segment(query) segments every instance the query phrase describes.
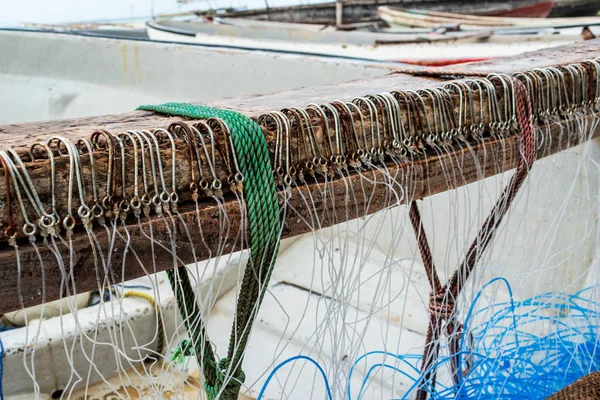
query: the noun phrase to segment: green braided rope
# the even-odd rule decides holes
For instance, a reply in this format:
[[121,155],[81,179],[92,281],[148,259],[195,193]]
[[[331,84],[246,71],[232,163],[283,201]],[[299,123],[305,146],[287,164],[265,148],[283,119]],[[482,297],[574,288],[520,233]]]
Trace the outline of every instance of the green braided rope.
[[215,357],[211,347],[196,299],[187,269],[184,267],[179,267],[176,274],[175,270],[166,270],[171,287],[175,295],[177,303],[185,325],[192,342],[183,340],[173,354],[174,361],[182,361],[193,352],[202,357],[198,357],[198,362],[202,367],[205,374],[205,379],[212,382],[217,380],[217,374],[213,366]]
[[[244,177],[244,189],[250,233],[250,260],[244,274],[237,305],[237,315],[232,327],[228,355],[216,364],[213,356],[202,362],[206,381],[205,388],[209,400],[214,400],[219,394],[223,400],[235,400],[246,376],[241,368],[244,352],[257,311],[261,304],[272,273],[272,269],[279,246],[279,206],[267,144],[261,129],[254,121],[239,112],[183,103],[166,103],[161,105],[151,106],[141,106],[137,109],[196,119],[221,118],[230,129],[240,171]],[[204,351],[206,357],[206,347],[210,347],[206,333],[203,328],[188,332],[196,338],[198,343],[205,342]],[[228,383],[224,385],[226,371],[232,373]],[[195,344],[196,354],[200,354]]]
[[186,358],[191,356],[194,354],[193,345],[191,341],[184,339],[175,348],[172,353],[171,360],[175,363],[179,364],[183,364]]

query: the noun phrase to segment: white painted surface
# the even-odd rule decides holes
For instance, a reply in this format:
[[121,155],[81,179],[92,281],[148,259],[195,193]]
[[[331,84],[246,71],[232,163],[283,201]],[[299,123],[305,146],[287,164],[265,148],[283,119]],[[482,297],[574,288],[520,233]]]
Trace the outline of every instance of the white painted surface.
[[[395,353],[419,353],[425,327],[424,311],[429,290],[423,277],[412,234],[405,218],[405,206],[375,215],[365,227],[360,220],[322,232],[323,237],[336,240],[328,244],[332,263],[315,262],[315,240],[308,234],[285,244],[248,348],[247,363],[249,394],[256,396],[273,366],[289,357],[301,354],[315,356],[326,370],[337,399],[343,396],[349,363],[367,351],[387,349]],[[538,162],[485,263],[487,274],[474,276],[475,287],[499,274],[508,278],[524,297],[547,290],[580,290],[587,276],[596,248],[597,195],[599,178],[596,163],[600,157],[596,143],[587,144],[589,159],[580,165],[582,146]],[[155,64],[139,63],[141,80],[137,80],[136,48],[123,50],[119,41],[62,37],[53,42],[41,34],[0,34],[4,49],[33,63],[0,59],[0,88],[15,94],[16,102],[1,102],[4,117],[14,118],[22,108],[34,119],[98,111],[92,107],[124,107],[143,99],[157,101],[165,93],[193,96],[210,82],[201,78],[166,85],[152,69],[173,73],[182,64],[158,57]],[[32,362],[31,351],[35,346],[36,379],[43,398],[77,378],[73,370],[91,383],[100,381],[100,375],[114,378],[104,386],[116,388],[136,380],[155,387],[181,378],[167,367],[151,380],[127,376],[138,362],[127,362],[126,357],[139,360],[149,354],[156,333],[157,315],[145,299],[128,298],[42,321],[31,323],[29,327],[1,333],[6,352],[4,359],[4,391],[11,399],[32,398],[32,382],[25,367]],[[500,189],[508,180],[511,173],[428,199],[423,206],[424,224],[433,244],[435,260],[444,277],[453,270],[479,225],[457,221],[482,221]],[[244,261],[236,255],[218,265],[197,287],[203,299],[215,301],[209,320],[209,331],[221,356],[226,350],[235,302],[235,283]],[[138,284],[153,282],[152,294],[160,304],[171,350],[184,333],[164,274],[135,280]],[[378,74],[383,69],[357,64],[330,65],[330,61],[311,61],[298,68],[299,77],[304,70],[317,65],[330,72],[319,79],[330,80],[343,74]],[[289,398],[296,399],[322,396],[324,387],[307,366]],[[377,243],[360,269],[352,269],[352,265],[335,254],[336,243],[344,243],[347,254],[353,254],[365,237]],[[377,374],[369,390],[387,397],[401,396],[407,382],[395,376],[393,392],[389,384],[391,376]],[[179,45],[142,44],[139,55],[148,50],[148,57],[170,51],[178,58]],[[97,345],[94,358],[98,371],[88,372],[93,339],[119,345],[120,355],[107,345]],[[248,88],[227,79],[219,90],[258,90],[260,83]],[[356,394],[367,368],[359,364],[352,381],[352,392]],[[183,59],[194,56],[181,50],[182,61],[191,77],[203,57],[192,63]],[[20,52],[21,40],[32,40],[37,49],[37,56]],[[92,56],[109,61],[100,68],[83,68]],[[375,281],[382,274],[389,282],[390,293],[382,293]],[[282,369],[280,377],[295,379],[299,369]],[[330,295],[342,300],[346,314],[338,313]],[[276,384],[268,389],[266,398],[279,398],[280,390]],[[338,334],[349,330],[364,331],[362,339]],[[350,280],[338,283],[334,277],[343,268]],[[46,84],[59,94],[39,97]],[[48,64],[41,62],[50,54],[61,54]],[[471,214],[476,198],[482,215]],[[282,85],[286,82],[266,80],[262,84]],[[89,39],[100,45],[89,52]],[[203,271],[207,264],[201,264],[191,272]],[[287,62],[298,62],[297,58],[282,57]],[[278,58],[269,58],[265,63],[272,65]],[[48,115],[39,113],[48,104]],[[78,93],[72,100],[70,87]],[[98,98],[88,95],[93,88]],[[544,231],[557,234],[546,238]],[[543,234],[529,235],[532,229]],[[205,58],[215,52],[203,52]],[[220,57],[234,57],[226,52]]]
[[390,71],[390,65],[362,62],[351,62],[333,58],[297,56],[256,51],[252,52],[220,48],[98,38],[48,33],[0,31],[0,92],[0,124],[96,115],[131,111],[141,104],[154,104],[169,101],[204,101],[227,97],[266,93],[384,75]]

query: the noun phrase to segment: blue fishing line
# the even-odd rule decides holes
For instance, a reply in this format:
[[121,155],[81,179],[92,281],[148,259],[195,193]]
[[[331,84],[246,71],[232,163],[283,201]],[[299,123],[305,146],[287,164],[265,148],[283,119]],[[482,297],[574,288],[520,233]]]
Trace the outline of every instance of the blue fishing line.
[[[600,370],[600,350],[598,346],[600,327],[600,304],[582,296],[593,288],[587,288],[573,294],[559,293],[545,293],[520,301],[515,301],[510,283],[505,278],[495,278],[483,286],[476,294],[468,310],[464,323],[464,333],[459,342],[459,352],[454,355],[441,355],[431,369],[448,368],[454,356],[458,359],[459,371],[467,371],[464,377],[460,373],[457,384],[446,385],[438,381],[435,388],[426,388],[432,400],[475,399],[537,400],[547,397],[591,372]],[[391,370],[409,379],[412,383],[402,399],[410,398],[419,387],[424,375],[418,367],[422,354],[395,354],[384,351],[370,351],[358,357],[349,370],[347,382],[347,400],[352,400],[351,379],[358,364],[372,356],[382,356],[383,360],[365,365],[367,371],[355,400],[361,400],[373,373],[379,369]],[[496,303],[477,309],[485,290],[496,283],[505,286],[509,297],[508,301]],[[259,395],[259,400],[263,395],[266,387],[278,369],[290,362],[300,359],[311,361],[319,370],[326,384],[328,396],[331,400],[331,391],[324,371],[316,361],[304,356],[296,356],[289,359],[278,365],[268,378]],[[541,335],[534,332],[540,326],[549,333]],[[393,358],[396,363],[391,363],[385,359]]]
[[[475,307],[483,293],[488,287],[497,282],[504,283],[509,294],[510,302],[510,308],[513,312],[513,323],[516,332],[516,318],[514,315],[514,305],[512,289],[508,281],[504,278],[499,277],[493,279],[484,285],[477,293],[471,304],[463,325],[463,332],[469,332],[469,326]],[[461,371],[465,368],[462,368],[463,364],[462,350],[464,346],[465,335],[463,334],[459,342],[459,351],[457,356],[459,371]],[[462,374],[458,373],[458,386],[462,387]],[[518,348],[518,340],[515,336],[515,338]]]
[[149,286],[145,285],[128,285],[120,283],[116,285],[118,285],[126,289],[137,289],[137,290],[141,289],[151,291],[153,288]]
[[271,380],[279,369],[291,362],[302,359],[311,362],[318,369],[322,376],[324,380],[325,386],[327,391],[327,395],[329,400],[333,400],[329,383],[325,372],[318,362],[307,356],[299,355],[290,358],[282,362],[274,368],[268,377],[259,394],[256,400],[261,400],[263,396],[265,391]]
[[[411,368],[411,372],[415,372],[415,376],[412,376],[407,372],[398,367],[383,363],[378,363],[371,366],[363,380],[357,399],[360,400],[364,391],[364,387],[366,386],[370,376],[375,369],[380,368],[384,368],[391,369],[407,377],[414,382],[401,399],[403,400],[408,398],[417,387],[421,381],[423,375],[418,367],[408,362],[407,359],[415,360],[416,363],[422,359],[422,355],[418,354],[399,355],[381,351],[373,351],[365,354],[358,358],[350,370],[348,381],[350,381],[354,367],[364,358],[370,355],[377,354],[389,356],[400,360]],[[436,363],[432,365],[428,371],[433,371],[443,366],[451,361],[451,357],[440,357]],[[348,399],[351,400],[351,396],[350,383],[348,383],[347,391]],[[434,393],[428,391],[429,395]]]
[[[474,306],[480,296],[481,290],[472,305],[465,322],[465,332],[473,315],[491,311],[500,306],[504,307],[492,314],[488,321],[478,326],[473,327],[470,331],[480,344],[482,356],[473,357],[472,353],[463,350],[465,337],[461,341],[461,351],[459,355],[461,370],[463,366],[462,356],[466,354],[474,358],[479,358],[467,376],[461,379],[461,383],[458,388],[457,398],[465,399],[472,398],[540,399],[548,396],[599,367],[600,359],[597,353],[598,327],[591,322],[597,315],[598,304],[580,296],[589,288],[572,295],[547,293],[516,303],[512,297],[512,290],[506,281],[502,280],[507,286],[511,299],[509,303],[502,303],[487,307],[476,313],[473,312]],[[535,335],[524,330],[528,325],[541,322],[551,324],[554,331],[544,336]],[[449,393],[439,392],[439,399],[445,398]],[[507,320],[511,322],[506,326],[501,325]],[[507,339],[514,335],[512,341]],[[583,324],[575,324],[580,320]]]
[[144,290],[151,291],[152,287],[144,285],[128,285],[120,283],[113,285],[108,291],[104,291],[104,295],[101,299],[99,290],[95,290],[93,293],[94,297],[99,297],[90,302],[89,307],[94,306],[102,302],[107,302],[111,301],[111,296],[112,292],[116,293],[116,287],[120,286],[121,288],[125,289]]
[[0,400],[4,400],[3,389],[2,382],[3,384],[3,360],[5,349],[0,335]]
[[[362,355],[356,360],[352,366],[349,371],[347,383],[347,394],[348,400],[352,400],[351,397],[351,379],[355,368],[358,364],[362,360],[371,355],[380,355],[389,356],[398,359],[402,361],[408,366],[415,371],[417,375],[421,373],[417,367],[405,360],[407,359],[421,360],[421,355],[399,355],[391,353],[384,351],[372,351]],[[363,382],[359,393],[361,393],[366,383],[367,377]],[[405,374],[404,372],[401,373]]]
[[412,379],[414,379],[414,378],[404,371],[400,369],[397,367],[387,364],[383,363],[378,363],[380,364],[375,364],[371,366],[364,379],[357,397],[357,400],[361,400],[364,390],[365,387],[373,370],[377,369],[378,368],[385,368],[393,370],[403,375]]

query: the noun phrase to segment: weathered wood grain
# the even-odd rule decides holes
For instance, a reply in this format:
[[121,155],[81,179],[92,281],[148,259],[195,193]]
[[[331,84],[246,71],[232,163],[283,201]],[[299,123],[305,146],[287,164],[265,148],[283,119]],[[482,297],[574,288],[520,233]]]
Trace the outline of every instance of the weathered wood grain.
[[[28,161],[29,155],[22,141],[16,149],[24,159],[27,171],[43,204],[51,204],[52,197],[51,180],[48,173],[51,165],[50,161],[43,159]],[[182,204],[191,200],[191,195],[185,190],[191,181],[189,147],[183,140],[176,140],[175,171],[176,185]],[[90,134],[83,134],[85,126],[92,132],[102,126],[95,123],[89,126],[88,119],[81,119],[82,126],[74,122],[57,121],[44,128],[43,124],[26,124],[20,128],[19,132],[32,130],[34,128],[43,129],[35,139],[40,140],[57,134],[56,130],[66,125],[76,127],[77,131],[58,132],[64,137],[74,140]],[[69,213],[66,208],[68,195],[69,177],[69,157],[55,157],[55,201],[59,215],[65,216]],[[126,125],[118,126],[111,131],[115,133],[128,129],[141,129],[151,123],[159,124],[153,128],[167,128],[173,122],[180,119],[162,117],[151,113],[143,112],[152,123],[141,117],[130,120],[126,116],[119,120],[127,119]],[[97,187],[99,198],[103,198],[106,191],[105,178],[98,179],[105,176],[108,162],[108,152],[98,151],[94,153],[95,173],[99,182]],[[92,204],[91,171],[88,154],[82,154],[82,173],[87,205]],[[172,184],[172,152],[168,149],[162,149],[161,158],[164,168],[164,178],[168,187]],[[260,97],[242,100],[244,109],[251,110],[250,115],[257,116],[268,110],[274,110],[261,104]],[[134,181],[135,171],[132,157],[128,152],[125,189],[130,198],[134,190]],[[294,104],[288,99],[295,98],[295,90],[268,96],[273,104]],[[0,207],[0,242],[8,239],[4,231],[10,223],[6,207]],[[411,82],[411,87],[424,89],[439,86],[441,82],[411,78],[406,82]],[[302,164],[309,158],[303,151],[297,141],[297,137],[293,137],[290,144],[291,148],[300,148],[294,159],[295,165]],[[215,172],[224,183],[228,174],[219,152],[217,150]],[[272,158],[275,150],[276,135],[266,127],[262,127]],[[18,238],[25,236],[20,228],[23,224],[22,212],[12,212]],[[318,119],[314,119],[312,125],[317,139],[324,136],[323,128]],[[431,125],[435,127],[433,111],[429,99],[425,99],[427,116]],[[404,83],[406,76],[388,76],[382,82],[378,79],[382,91],[387,81],[394,82],[399,77]],[[0,178],[0,201],[6,201],[6,181]],[[474,108],[476,117],[479,118],[479,94],[474,94]],[[362,83],[356,87],[356,83],[348,83],[352,90],[364,90],[356,93],[367,93]],[[120,171],[122,162],[118,154],[114,159],[114,171]],[[117,195],[122,193],[120,173],[116,173],[117,182]],[[355,113],[354,118],[357,132],[362,130],[360,118]],[[30,202],[24,202],[28,215],[35,215]],[[106,127],[113,127],[112,116],[105,116]],[[410,116],[404,107],[401,111],[403,121],[407,121]],[[74,195],[72,213],[80,204],[78,198]],[[204,176],[211,176],[207,164],[203,163]],[[484,115],[484,124],[490,120],[485,106]],[[365,131],[370,132],[370,121],[365,121]],[[469,114],[464,122],[467,126],[471,123]],[[147,175],[152,179],[152,173],[148,164]],[[502,105],[503,94],[498,97]],[[307,100],[319,103],[319,99]],[[188,125],[194,121],[187,121]],[[372,138],[368,132],[367,137]]]
[[[189,163],[184,150],[177,159],[177,185],[183,194],[178,216],[155,216],[138,222],[132,217],[127,222],[127,227],[118,224],[113,228],[95,227],[93,241],[80,226],[72,240],[72,254],[65,243],[47,244],[39,240],[34,244],[25,241],[19,242],[18,253],[5,242],[0,244],[0,289],[3,294],[0,313],[53,300],[65,295],[92,290],[105,283],[114,283],[214,256],[219,247],[224,253],[239,250],[239,244],[234,239],[240,228],[240,203],[229,194],[221,210],[212,200],[202,200],[198,207],[185,192]],[[288,213],[284,222],[283,237],[292,237],[311,230],[305,221],[310,221],[310,209],[302,201],[310,192],[320,217],[320,226],[324,227],[376,212],[384,208],[406,202],[410,198],[420,198],[446,191],[513,168],[517,163],[518,146],[516,138],[512,136],[502,139],[491,138],[475,145],[468,151],[456,146],[454,152],[399,165],[390,163],[387,172],[397,178],[391,182],[381,170],[359,173],[354,172],[345,180],[340,179],[327,183],[328,197],[323,199],[323,183],[314,181],[291,189],[290,207],[297,211]],[[444,73],[434,78],[418,77],[402,74],[311,89],[304,89],[274,94],[216,101],[210,105],[236,109],[254,117],[271,110],[336,100],[349,100],[355,96],[382,91],[424,88],[441,85]],[[4,126],[0,126],[0,138],[3,147],[13,146],[23,152],[29,144],[59,134],[71,140],[89,136],[96,129],[115,131],[164,128],[180,118],[171,118],[140,111],[127,114]],[[524,56],[518,68],[523,70],[565,62],[580,61],[594,56],[600,44],[596,41],[575,46],[575,54],[565,57],[565,49],[549,50]],[[540,150],[539,157],[550,155],[575,145],[588,138],[568,137],[557,122],[549,127],[552,136],[551,145]],[[479,75],[489,69],[501,73],[513,73],[515,65],[509,60],[479,65],[475,64],[463,66],[461,76]],[[49,196],[48,161],[38,161],[27,164],[41,196]],[[358,195],[345,208],[331,202],[331,198],[343,198],[347,193],[346,184],[363,188],[370,198]],[[229,218],[229,236],[221,238],[219,215],[225,210]],[[59,191],[63,197],[67,173],[59,160]],[[446,173],[454,167],[461,170],[460,179],[448,181]],[[0,206],[0,223],[6,223],[6,212]],[[101,250],[105,255],[105,265],[101,262],[95,250]],[[99,169],[107,160],[98,154]],[[163,150],[165,163],[170,162],[168,150]],[[399,201],[392,193],[394,187],[396,194],[406,194]],[[177,249],[177,259],[170,253],[173,244]],[[4,182],[0,179],[0,194],[5,193]],[[148,239],[151,227],[155,245]],[[71,290],[64,288],[64,282],[70,282]],[[598,127],[591,137],[600,135]],[[57,248],[62,257],[52,254]]]
[[[241,250],[236,235],[240,228],[240,202],[231,198],[222,205],[229,218],[229,236],[224,240],[220,235],[219,215],[223,212],[213,201],[200,203],[197,211],[194,203],[182,206],[179,211],[180,215],[142,219],[139,224],[134,220],[128,221],[127,227],[116,225],[117,234],[99,227],[94,230],[97,242],[91,242],[87,234],[80,232],[72,239],[73,262],[69,264],[69,252],[64,244],[58,243],[65,264],[62,269],[49,246],[43,243],[36,243],[40,256],[32,244],[24,243],[19,245],[20,274],[18,270],[15,250],[5,243],[0,249],[0,289],[4,295],[0,308],[2,313],[56,299],[68,293],[63,286],[64,278],[76,287],[77,293],[95,289],[104,282],[115,283],[171,268],[175,264],[179,265],[204,260],[216,254],[219,247],[226,253]],[[327,183],[327,200],[323,198],[324,183],[314,182],[291,189],[290,209],[284,222],[282,238],[292,237],[313,230],[306,222],[311,220],[311,209],[301,200],[310,194],[314,200],[314,208],[319,211],[320,226],[324,227],[377,212],[382,209],[456,188],[516,167],[519,153],[517,139],[513,136],[503,139],[489,139],[469,150],[459,148],[454,152],[400,165],[388,164],[388,176],[380,170],[351,174],[344,184]],[[550,126],[551,146],[539,150],[538,157],[545,157],[576,145],[587,138],[562,134],[559,123]],[[346,184],[363,188],[368,197],[358,195],[344,207],[328,198],[343,199],[347,194]],[[94,257],[93,246],[99,246],[112,258],[104,265]],[[448,178],[447,171],[461,170],[460,179]],[[175,262],[170,251],[173,240],[178,250]],[[112,234],[116,237],[112,251],[107,252]],[[124,252],[127,236],[130,240],[128,251]],[[589,138],[600,136],[599,127]],[[155,245],[149,239],[151,226]],[[389,176],[395,177],[391,188]]]

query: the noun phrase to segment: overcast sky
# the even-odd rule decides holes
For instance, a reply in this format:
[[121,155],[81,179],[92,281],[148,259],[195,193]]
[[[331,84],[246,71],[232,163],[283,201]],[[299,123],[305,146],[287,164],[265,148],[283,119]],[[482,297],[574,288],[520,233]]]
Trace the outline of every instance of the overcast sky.
[[[130,19],[142,19],[150,17],[153,9],[155,14],[160,13],[167,13],[190,10],[226,7],[236,7],[263,8],[266,0],[197,0],[185,5],[178,4],[176,0],[0,0],[0,26],[17,26],[22,23],[53,23],[76,22],[87,22]],[[274,6],[318,2],[317,0],[267,0],[270,6]]]

